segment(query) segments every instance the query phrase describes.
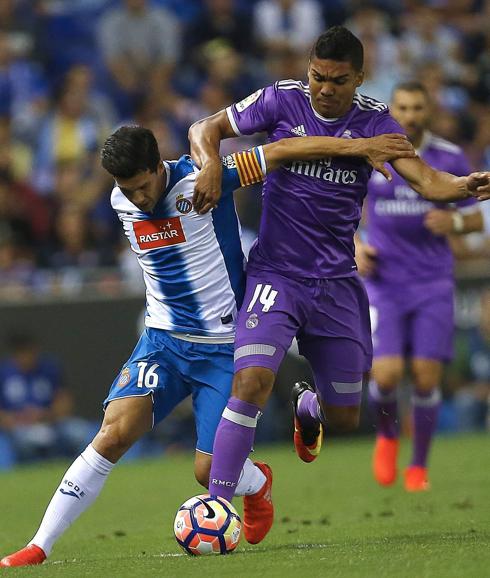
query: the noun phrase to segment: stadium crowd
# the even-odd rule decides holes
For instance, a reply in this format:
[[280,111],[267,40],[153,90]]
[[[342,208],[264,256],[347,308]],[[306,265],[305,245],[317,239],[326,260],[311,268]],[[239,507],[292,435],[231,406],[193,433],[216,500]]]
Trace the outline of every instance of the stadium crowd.
[[[464,148],[475,170],[490,170],[490,0],[380,0],[369,2],[357,0],[102,0],[0,0],[0,301],[10,301],[42,295],[74,294],[92,282],[102,294],[143,287],[108,197],[113,184],[99,166],[99,146],[117,126],[138,123],[154,130],[163,158],[175,159],[188,151],[187,128],[195,121],[217,111],[280,78],[304,79],[310,45],[323,29],[341,22],[351,29],[365,45],[365,80],[361,92],[387,102],[396,82],[417,78],[427,86],[434,102],[432,131]],[[246,238],[252,240],[259,221],[260,198],[258,194],[236,195]],[[477,257],[490,263],[490,237],[472,237],[463,254],[467,258]],[[476,351],[487,350],[479,357],[488,361],[487,327],[483,321],[481,332],[468,346]],[[477,382],[489,383],[490,375],[479,362],[477,370],[467,370]],[[226,153],[245,146],[243,140],[226,142]],[[490,297],[485,293],[482,309],[489,308]]]

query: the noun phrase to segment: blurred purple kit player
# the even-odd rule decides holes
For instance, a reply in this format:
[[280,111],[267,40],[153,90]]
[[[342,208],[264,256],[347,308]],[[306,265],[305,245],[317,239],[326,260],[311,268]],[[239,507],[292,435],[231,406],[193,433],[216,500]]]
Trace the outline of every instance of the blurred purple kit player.
[[[396,172],[391,183],[376,171],[370,180],[368,186],[369,194],[366,202],[367,226],[367,240],[376,250],[376,273],[365,280],[371,306],[374,351],[376,356],[403,355],[409,346],[411,356],[447,361],[452,358],[453,315],[453,296],[454,284],[452,251],[445,236],[432,233],[424,224],[424,218],[429,211],[445,206],[421,198]],[[418,150],[421,157],[433,167],[461,176],[470,173],[469,165],[460,148],[427,132],[422,145]],[[408,335],[403,333],[398,321],[404,311],[413,308],[424,312],[411,327]],[[467,199],[455,203],[462,213],[475,211],[476,199]]]
[[[426,465],[431,438],[436,426],[440,399],[439,387],[444,363],[452,358],[454,285],[453,274],[453,257],[446,235],[468,233],[482,228],[482,217],[475,199],[461,200],[453,207],[421,199],[411,187],[397,174],[390,183],[376,171],[369,182],[366,217],[367,242],[356,241],[356,252],[360,273],[366,275],[366,285],[370,300],[374,350],[373,379],[370,384],[370,403],[376,416],[377,436],[373,464],[374,476],[381,485],[389,485],[395,481],[398,439],[396,388],[403,377],[406,356],[410,359],[410,368],[414,384],[413,407],[413,457],[405,473],[405,488],[410,491],[420,491],[428,488]],[[397,86],[393,93],[392,114],[400,123],[422,158],[433,167],[461,176],[469,172],[468,162],[459,147],[431,133],[426,129],[430,115],[429,95],[419,82],[407,82]],[[373,261],[366,264],[366,256]]]

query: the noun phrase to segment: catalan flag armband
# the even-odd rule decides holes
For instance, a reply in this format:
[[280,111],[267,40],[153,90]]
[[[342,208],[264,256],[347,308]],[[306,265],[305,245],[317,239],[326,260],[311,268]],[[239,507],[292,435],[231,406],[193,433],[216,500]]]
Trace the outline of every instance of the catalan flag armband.
[[247,151],[241,151],[230,155],[224,159],[225,166],[236,169],[241,186],[246,186],[263,181],[266,173],[266,165],[263,150],[261,146],[257,146]]

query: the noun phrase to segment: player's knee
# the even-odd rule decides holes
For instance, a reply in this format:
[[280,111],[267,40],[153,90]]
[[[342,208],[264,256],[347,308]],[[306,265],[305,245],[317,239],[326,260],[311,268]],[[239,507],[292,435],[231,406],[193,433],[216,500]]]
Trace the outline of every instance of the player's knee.
[[111,461],[114,462],[118,461],[131,446],[136,441],[130,432],[126,431],[119,423],[115,422],[116,423],[103,424],[94,441],[99,452],[102,455]]
[[393,369],[391,370],[387,370],[373,374],[374,379],[380,390],[384,393],[389,393],[395,389],[403,377],[403,373],[397,369]]
[[274,381],[274,374],[271,370],[262,368],[248,368],[239,371],[235,376],[233,386],[233,395],[243,400],[263,406],[268,398],[272,390]]
[[418,375],[414,375],[414,384],[416,389],[420,391],[429,393],[438,387],[438,380],[433,377],[435,376],[429,375],[420,374]]

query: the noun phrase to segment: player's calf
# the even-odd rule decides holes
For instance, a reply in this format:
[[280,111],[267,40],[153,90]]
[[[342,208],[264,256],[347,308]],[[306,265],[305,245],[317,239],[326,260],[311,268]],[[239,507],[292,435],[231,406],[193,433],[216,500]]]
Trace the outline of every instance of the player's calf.
[[360,417],[360,410],[359,406],[335,406],[324,404],[322,404],[322,410],[329,428],[338,433],[348,433],[357,429],[359,425]]

